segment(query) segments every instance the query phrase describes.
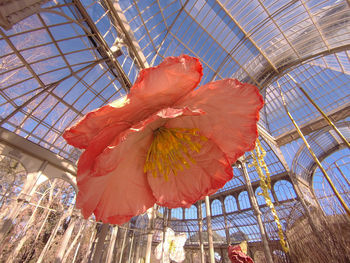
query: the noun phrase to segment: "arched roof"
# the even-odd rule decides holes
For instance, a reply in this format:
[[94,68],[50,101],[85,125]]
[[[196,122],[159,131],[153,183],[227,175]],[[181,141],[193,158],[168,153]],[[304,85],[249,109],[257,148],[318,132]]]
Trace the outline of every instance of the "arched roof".
[[[346,147],[334,130],[328,127],[314,133],[308,137],[308,141],[314,152],[319,160],[322,161],[329,156],[334,152],[338,150]],[[300,177],[311,185],[312,183],[312,177],[314,173],[316,168],[318,167],[305,145],[301,145],[299,149],[294,158],[291,170],[294,175]],[[339,129],[348,141],[350,138],[350,122],[343,122],[338,125]]]
[[[275,180],[285,179],[293,159],[308,169],[302,176],[308,177],[312,164],[303,149],[295,156],[301,144],[282,107],[276,81],[280,83],[287,99],[288,108],[305,133],[310,135],[310,140],[327,146],[315,147],[320,157],[336,149],[336,138],[328,131],[316,131],[325,127],[317,112],[300,93],[297,86],[285,73],[289,72],[321,107],[337,121],[349,119],[350,75],[350,14],[349,1],[332,0],[316,1],[273,1],[251,0],[247,1],[201,0],[138,1],[134,0],[115,1],[107,0],[42,1],[25,14],[25,19],[9,27],[0,28],[0,126],[72,162],[78,159],[81,152],[67,144],[62,137],[63,131],[86,113],[126,95],[141,68],[158,64],[164,57],[175,56],[185,53],[199,58],[204,67],[203,84],[212,80],[231,77],[257,85],[264,95],[265,103],[259,124],[268,135],[260,138],[267,154],[265,159]],[[229,228],[230,233],[243,232],[253,240],[257,238],[257,225],[251,209],[228,212],[229,221],[238,224]],[[213,198],[232,196],[245,190],[241,171],[235,168],[236,178],[226,184]],[[184,210],[186,222],[174,219],[171,224],[179,231],[196,232],[198,228],[196,211]],[[287,220],[295,199],[279,203],[282,218]],[[214,215],[213,220],[214,230],[221,234],[225,227],[223,215]],[[255,189],[258,185],[258,178],[252,167],[248,169]],[[348,133],[350,127],[340,123],[341,131]]]

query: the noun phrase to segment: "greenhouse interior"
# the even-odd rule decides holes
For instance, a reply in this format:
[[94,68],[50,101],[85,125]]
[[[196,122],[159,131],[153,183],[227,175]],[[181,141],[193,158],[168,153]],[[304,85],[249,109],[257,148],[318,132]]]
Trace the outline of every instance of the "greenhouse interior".
[[[100,262],[137,263],[178,262],[195,263],[214,262],[273,263],[350,262],[350,0],[115,0],[0,0],[0,15],[0,262]],[[153,131],[154,141],[169,132],[189,139],[174,158],[180,158],[199,143],[199,151],[216,151],[229,167],[225,180],[211,189],[202,186],[202,178],[214,178],[218,164],[210,157],[189,167],[203,165],[200,175],[180,176],[193,168],[179,168],[166,149],[157,148],[160,153],[148,154],[170,165],[153,169],[171,169],[173,173],[163,172],[164,177],[149,174],[154,163],[147,163],[138,170],[140,142],[128,143],[156,122],[168,118],[164,125],[204,117],[215,116],[200,133],[209,130],[225,139],[217,143],[208,134],[201,143],[196,129],[179,130],[161,127]],[[189,97],[194,102],[211,91],[218,92],[206,97],[208,112],[189,106],[175,108]],[[248,90],[255,89],[255,97],[262,98],[255,115],[243,99]],[[231,159],[225,149],[240,143],[245,145]],[[196,82],[182,95],[177,83]],[[241,88],[237,98],[228,94],[233,88],[225,84]],[[158,193],[163,192],[175,201],[167,204]],[[194,185],[177,186],[177,181],[191,180]],[[180,200],[175,196],[180,192],[188,196],[186,200]],[[231,115],[240,120],[232,129]],[[176,109],[178,118],[165,116]],[[186,70],[181,78],[172,71]],[[176,180],[173,188],[161,187]],[[124,214],[106,214],[125,209]],[[113,111],[118,112],[111,117],[103,117]],[[81,140],[73,146],[68,140]],[[253,125],[250,131],[243,130],[248,125]],[[141,198],[147,190],[150,196]],[[154,187],[157,179],[164,180]],[[206,188],[198,195],[199,187]]]

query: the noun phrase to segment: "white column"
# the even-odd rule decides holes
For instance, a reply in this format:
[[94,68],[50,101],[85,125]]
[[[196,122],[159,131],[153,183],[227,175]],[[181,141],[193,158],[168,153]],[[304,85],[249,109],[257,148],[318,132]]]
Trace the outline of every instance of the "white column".
[[213,242],[213,235],[211,221],[211,216],[210,205],[209,196],[206,196],[205,199],[206,210],[207,220],[207,229],[208,237],[209,249],[210,263],[215,263],[214,249]]
[[273,261],[271,253],[269,248],[268,241],[264,226],[261,217],[261,212],[259,209],[257,201],[251,183],[245,163],[241,162],[242,172],[243,170],[243,176],[246,182],[248,193],[248,195],[254,211],[254,215],[255,215],[257,219],[258,225],[260,231],[264,249],[265,257],[268,263],[273,263]]
[[97,235],[97,242],[92,262],[95,263],[99,263],[103,254],[104,248],[105,239],[108,233],[109,228],[109,224],[103,224],[100,229],[100,230]]
[[151,254],[152,244],[154,229],[154,223],[153,223],[155,215],[156,205],[152,208],[150,208],[147,212],[149,216],[148,232],[147,239],[147,245],[146,250],[145,263],[152,263],[150,262]]

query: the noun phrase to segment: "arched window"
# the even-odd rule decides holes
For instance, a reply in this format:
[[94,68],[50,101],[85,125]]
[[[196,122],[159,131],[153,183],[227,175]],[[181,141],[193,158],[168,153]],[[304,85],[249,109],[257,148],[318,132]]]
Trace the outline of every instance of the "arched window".
[[[266,204],[265,199],[266,198],[262,195],[258,193],[262,193],[262,191],[261,187],[258,187],[255,192],[255,194],[257,201],[259,205],[263,205]],[[275,201],[270,190],[268,190],[269,194],[270,197],[272,202],[274,202]]]
[[197,207],[194,205],[193,205],[189,208],[185,208],[185,219],[196,219],[197,217]]
[[296,198],[296,195],[293,187],[291,183],[286,180],[279,180],[281,181],[277,181],[274,185],[274,189],[277,197],[279,201],[282,201]]
[[213,216],[222,214],[222,205],[220,201],[216,199],[217,200],[214,200],[211,204],[211,212]]
[[237,205],[236,199],[232,196],[230,195],[226,197],[224,201],[225,208],[227,213],[234,212],[232,211],[236,211],[238,210]]
[[[35,240],[42,240],[43,243],[54,244],[58,244],[61,240],[63,234],[71,224],[74,230],[76,220],[82,220],[72,216],[74,212],[75,196],[76,196],[75,189],[69,182],[60,178],[55,178],[51,179],[47,179],[37,186],[30,198],[29,202],[24,202],[20,212],[14,220],[13,228],[9,234],[14,241],[7,247],[12,250],[15,248],[11,244],[17,244],[23,240],[32,245],[36,244],[35,249],[37,253],[33,255],[33,260],[36,261],[43,251],[43,246],[37,245]],[[18,257],[21,258],[26,258],[27,254],[19,252]]]
[[172,219],[183,219],[183,212],[182,208],[174,208],[176,209],[171,209],[171,215]]
[[[347,206],[350,206],[349,190],[350,188],[350,175],[349,170],[350,158],[349,149],[342,149],[341,150],[334,152],[325,158],[322,163],[335,187],[343,199]],[[324,212],[328,215],[342,214],[345,212],[343,207],[336,196],[319,168],[317,167],[313,175],[312,180],[312,187],[315,195],[320,205]]]
[[160,206],[158,207],[158,211],[162,217],[163,217],[165,210],[165,208]]
[[203,219],[206,218],[206,209],[205,202],[202,202],[201,206],[202,212],[202,217]]
[[247,191],[244,191],[239,194],[238,199],[240,205],[240,209],[246,209],[251,207]]
[[70,183],[63,179],[59,178],[53,178],[47,180],[42,183],[36,188],[35,192],[32,197],[31,201],[55,210],[58,209],[66,209],[74,205],[76,200],[75,199],[76,195],[74,187]]

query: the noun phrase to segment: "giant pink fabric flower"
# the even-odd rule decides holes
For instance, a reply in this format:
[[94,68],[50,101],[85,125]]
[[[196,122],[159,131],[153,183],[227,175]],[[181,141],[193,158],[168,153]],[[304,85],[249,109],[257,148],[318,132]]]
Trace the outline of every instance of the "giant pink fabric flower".
[[143,213],[155,203],[171,208],[180,207],[188,207],[203,197],[214,193],[233,177],[231,165],[245,152],[254,148],[257,132],[256,124],[263,101],[256,87],[249,84],[243,84],[233,78],[209,83],[195,90],[202,77],[202,67],[198,59],[183,55],[183,56],[166,58],[159,66],[142,70],[136,82],[127,96],[108,105],[89,113],[74,126],[65,131],[64,136],[68,143],[76,147],[85,149],[78,162],[77,182],[78,188],[77,204],[86,218],[94,212],[97,220],[117,224],[127,222],[131,217]]
[[243,252],[240,245],[236,245],[234,246],[230,245],[228,248],[228,254],[229,258],[231,261],[231,263],[254,263],[252,259],[247,255]]

